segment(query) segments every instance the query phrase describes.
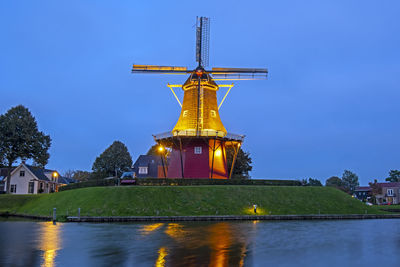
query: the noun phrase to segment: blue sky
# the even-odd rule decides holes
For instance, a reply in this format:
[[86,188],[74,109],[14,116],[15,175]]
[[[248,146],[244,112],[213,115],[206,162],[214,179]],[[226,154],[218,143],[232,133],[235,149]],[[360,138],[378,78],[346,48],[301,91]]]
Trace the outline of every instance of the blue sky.
[[28,107],[37,119],[40,129],[52,137],[51,156],[48,167],[62,170],[75,169],[90,170],[94,159],[116,139],[124,142],[135,160],[153,144],[152,134],[171,130],[177,121],[180,110],[166,83],[184,83],[184,76],[131,75],[131,63],[186,66],[194,67],[195,16],[207,16],[211,18],[210,64],[217,67],[267,67],[271,73],[266,81],[238,81],[221,109],[221,118],[228,131],[247,135],[243,148],[251,153],[253,160],[253,178],[286,178],[299,179],[311,177],[324,181],[332,175],[340,176],[346,168],[358,174],[363,185],[375,178],[383,180],[390,169],[400,169],[399,111],[400,53],[399,3],[395,1],[354,1],[350,0],[320,1],[69,1],[1,1],[0,6],[0,114],[19,103]]

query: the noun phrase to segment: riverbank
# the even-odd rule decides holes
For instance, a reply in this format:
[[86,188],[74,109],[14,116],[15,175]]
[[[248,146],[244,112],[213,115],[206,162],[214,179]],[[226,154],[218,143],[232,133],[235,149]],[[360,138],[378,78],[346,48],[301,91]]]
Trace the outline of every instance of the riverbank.
[[327,214],[323,215],[259,215],[261,216],[253,215],[241,215],[237,216],[233,215],[211,216],[124,216],[96,217],[67,217],[67,222],[173,222],[196,221],[266,221],[289,220],[348,220],[371,219],[400,219],[400,214],[351,214],[343,215],[332,214],[330,215]]
[[30,195],[0,195],[0,212],[7,212],[11,214],[18,214],[42,216],[52,216],[53,208],[57,208],[57,219],[65,220],[69,217],[77,217],[79,208],[81,217],[146,216],[210,216],[233,215],[241,216],[254,215],[253,204],[257,204],[257,215],[275,215],[356,214],[384,214],[389,212],[382,211],[375,207],[370,207],[339,190],[329,187],[261,186],[149,186],[143,187],[139,186],[123,187],[97,187],[77,189],[52,194]]

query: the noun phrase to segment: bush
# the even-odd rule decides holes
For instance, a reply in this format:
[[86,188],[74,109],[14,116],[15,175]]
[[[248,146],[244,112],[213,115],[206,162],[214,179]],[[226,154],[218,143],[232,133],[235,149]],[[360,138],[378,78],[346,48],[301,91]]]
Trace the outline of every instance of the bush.
[[[175,179],[167,178],[138,178],[137,181],[137,185],[142,186],[185,186],[208,185],[249,185],[272,186],[301,186],[301,182],[294,180],[275,180],[253,179],[191,179],[179,178]],[[94,180],[72,184],[66,186],[60,187],[59,191],[63,191],[67,190],[87,187],[102,186],[114,186],[118,182],[114,179],[108,180],[100,179],[102,180]]]

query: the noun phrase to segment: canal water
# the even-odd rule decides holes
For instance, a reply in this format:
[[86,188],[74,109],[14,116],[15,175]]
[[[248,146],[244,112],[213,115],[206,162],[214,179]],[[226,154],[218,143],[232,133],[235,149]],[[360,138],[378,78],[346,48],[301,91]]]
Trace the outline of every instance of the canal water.
[[400,266],[400,220],[393,219],[379,220],[294,221],[195,222],[136,223],[114,224],[74,223],[58,223],[54,225],[50,222],[14,221],[1,219],[0,224],[0,266]]

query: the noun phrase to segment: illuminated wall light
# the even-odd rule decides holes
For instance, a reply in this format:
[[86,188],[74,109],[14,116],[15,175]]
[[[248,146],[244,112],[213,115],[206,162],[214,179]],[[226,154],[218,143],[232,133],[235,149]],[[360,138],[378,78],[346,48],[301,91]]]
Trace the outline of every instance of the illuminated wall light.
[[220,157],[222,154],[222,152],[219,148],[217,151],[216,149],[215,155],[216,157]]

